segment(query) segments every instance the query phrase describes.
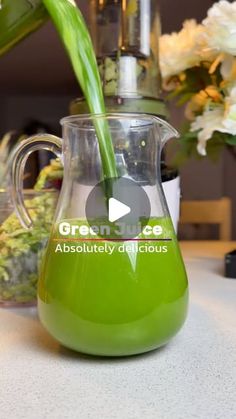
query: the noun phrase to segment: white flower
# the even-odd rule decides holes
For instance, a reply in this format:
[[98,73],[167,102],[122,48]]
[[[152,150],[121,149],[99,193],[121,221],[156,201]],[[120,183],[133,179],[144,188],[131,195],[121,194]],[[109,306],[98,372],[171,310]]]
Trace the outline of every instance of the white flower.
[[233,86],[229,92],[229,96],[226,97],[225,102],[225,112],[224,117],[223,124],[225,128],[229,134],[236,135],[236,86]]
[[178,33],[174,32],[174,33],[161,36],[160,41],[160,65],[163,78],[165,78],[177,75],[185,70],[200,64],[203,58],[202,54],[205,54],[207,50],[207,46],[205,43],[203,35],[205,32],[204,26],[199,24],[194,20],[188,20],[184,22],[182,30]]
[[231,83],[232,82],[234,83],[236,79],[236,59],[234,56],[227,54],[226,54],[221,65],[220,71],[222,76],[224,80]]
[[206,156],[206,144],[208,140],[210,140],[214,132],[216,131],[232,135],[236,135],[236,84],[228,91],[229,95],[225,99],[225,104],[216,105],[216,107],[212,108],[206,107],[202,115],[196,117],[195,121],[192,122],[190,131],[192,132],[198,131],[198,141],[197,150],[202,156]]
[[198,142],[197,149],[200,155],[206,156],[206,145],[207,141],[211,139],[212,136],[215,131],[223,132],[227,132],[227,130],[223,124],[224,116],[224,106],[220,105],[213,109],[205,109],[202,115],[197,117],[195,121],[191,125],[191,132],[199,131],[198,134]]
[[236,56],[236,2],[230,3],[225,0],[221,0],[220,2],[216,3],[209,9],[208,13],[208,17],[203,21],[203,25],[205,26],[206,30],[207,41],[210,47],[214,49],[220,53],[228,53]]

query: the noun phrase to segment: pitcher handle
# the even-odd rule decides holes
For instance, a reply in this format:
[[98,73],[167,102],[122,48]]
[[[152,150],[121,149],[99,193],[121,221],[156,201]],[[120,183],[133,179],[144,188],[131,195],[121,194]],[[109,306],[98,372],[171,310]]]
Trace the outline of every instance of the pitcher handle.
[[45,134],[41,134],[32,136],[27,139],[22,141],[14,150],[10,160],[10,185],[11,195],[15,210],[18,217],[21,223],[24,228],[29,229],[33,227],[33,222],[31,218],[29,213],[24,204],[23,191],[23,176],[26,162],[31,153],[42,149],[53,152],[55,155],[61,159],[62,151],[62,139],[53,135]]

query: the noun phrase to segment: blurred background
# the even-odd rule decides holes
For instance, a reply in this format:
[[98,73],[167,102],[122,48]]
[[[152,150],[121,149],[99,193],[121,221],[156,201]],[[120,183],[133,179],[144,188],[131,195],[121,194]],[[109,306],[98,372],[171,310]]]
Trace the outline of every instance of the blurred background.
[[[80,92],[68,59],[52,24],[49,21],[46,25],[19,44],[12,50],[1,58],[0,73],[0,136],[10,130],[14,130],[28,134],[43,131],[52,132],[60,136],[61,129],[58,120],[69,113],[69,104],[71,100],[79,96]],[[216,162],[211,162],[207,158],[200,161],[190,160],[180,169],[182,197],[186,200],[201,200],[218,199],[226,195],[232,200],[233,208],[233,214],[236,207],[236,189],[234,185],[236,158],[226,149]],[[200,0],[196,1],[180,0],[176,3],[172,0],[159,0],[162,19],[162,32],[166,33],[180,29],[184,20],[188,18],[195,18],[200,22],[206,15],[207,10],[214,3],[210,0]],[[183,120],[183,111],[173,106],[170,110],[172,124],[178,128]],[[219,235],[216,229],[208,226],[206,231],[203,226],[198,234],[200,238],[215,238]],[[87,0],[78,0],[77,2],[85,16],[88,14]],[[233,219],[233,238],[236,238],[236,220]],[[186,234],[190,239],[192,231],[190,227]],[[31,165],[35,166],[35,160],[32,160]],[[44,164],[42,156],[40,165]]]

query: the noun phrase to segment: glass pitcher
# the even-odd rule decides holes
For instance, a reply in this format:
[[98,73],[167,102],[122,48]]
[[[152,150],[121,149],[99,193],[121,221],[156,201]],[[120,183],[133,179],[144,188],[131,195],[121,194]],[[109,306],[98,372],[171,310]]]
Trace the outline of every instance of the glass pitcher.
[[[53,151],[62,160],[64,167],[64,178],[51,233],[42,264],[38,290],[38,308],[41,321],[51,335],[65,346],[84,353],[107,356],[121,356],[141,353],[155,349],[167,343],[179,330],[185,321],[188,302],[188,285],[185,269],[162,189],[159,169],[161,149],[167,140],[178,134],[171,126],[157,117],[138,114],[110,114],[65,117],[61,122],[63,129],[63,140],[53,136],[38,135],[30,138],[19,145],[14,157],[12,167],[12,193],[16,211],[24,227],[31,228],[32,222],[29,214],[23,204],[22,189],[22,177],[26,160],[30,153],[41,148]],[[114,150],[118,178],[105,180],[99,150],[99,143],[94,126],[101,120],[108,122]],[[121,233],[128,225],[129,229],[126,235]],[[139,229],[135,230],[133,217]],[[120,183],[125,186],[119,190]]]

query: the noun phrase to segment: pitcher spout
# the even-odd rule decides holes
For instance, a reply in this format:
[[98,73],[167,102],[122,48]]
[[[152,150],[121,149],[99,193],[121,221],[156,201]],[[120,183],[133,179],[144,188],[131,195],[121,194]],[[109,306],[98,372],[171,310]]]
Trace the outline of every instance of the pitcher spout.
[[161,144],[162,148],[166,143],[167,141],[173,138],[179,138],[180,136],[179,132],[172,126],[167,122],[157,117],[156,117],[159,133]]

